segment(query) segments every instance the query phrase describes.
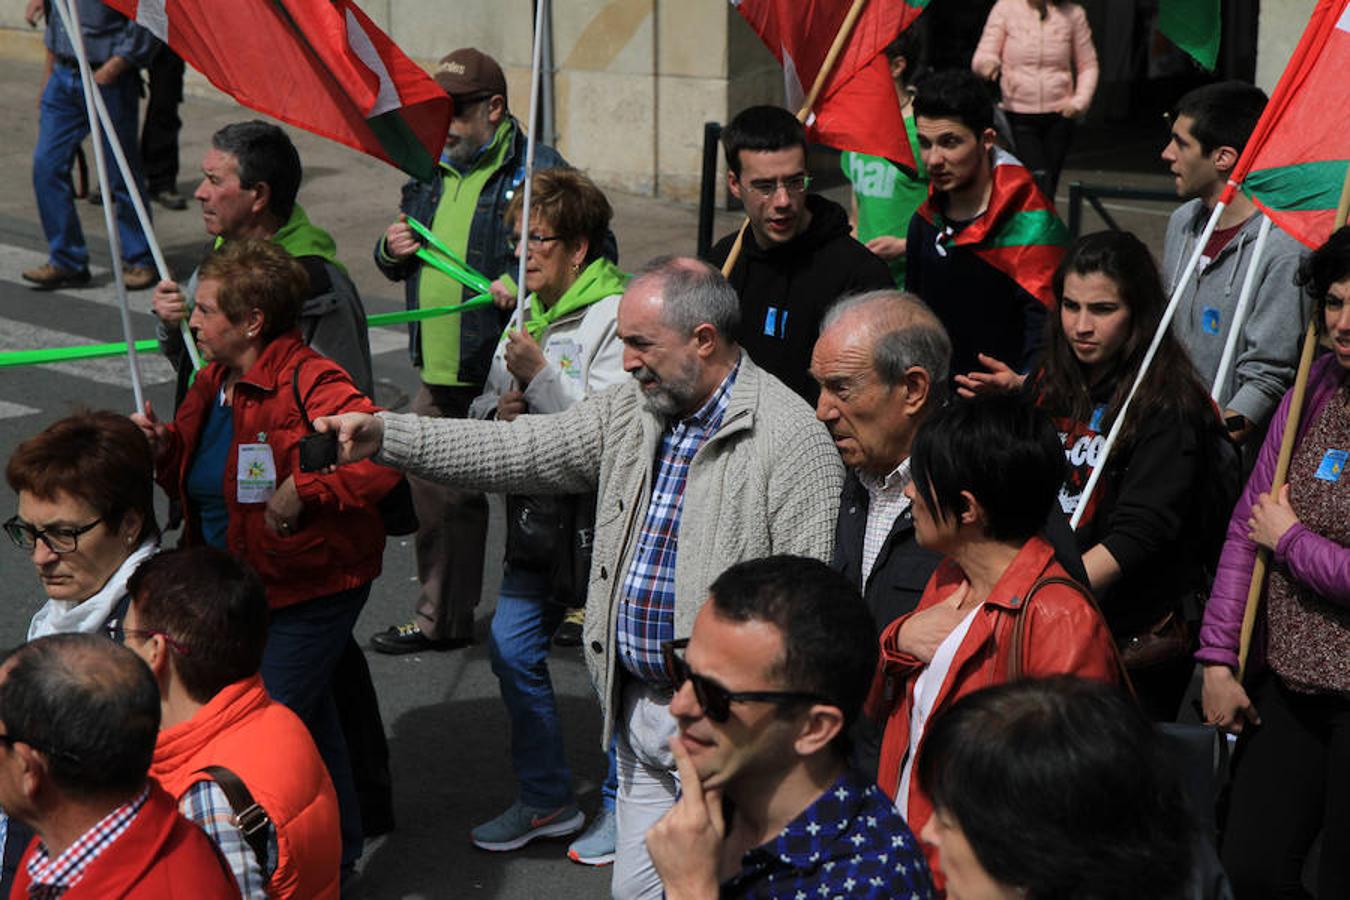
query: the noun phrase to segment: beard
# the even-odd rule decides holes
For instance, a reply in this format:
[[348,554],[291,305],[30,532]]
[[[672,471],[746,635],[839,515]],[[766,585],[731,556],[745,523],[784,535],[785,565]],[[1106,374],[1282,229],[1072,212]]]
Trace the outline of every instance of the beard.
[[643,366],[634,371],[633,376],[643,387],[643,405],[649,411],[661,416],[672,417],[688,410],[697,398],[697,385],[701,371],[697,359],[689,358],[682,363],[678,372],[664,379],[647,367]]

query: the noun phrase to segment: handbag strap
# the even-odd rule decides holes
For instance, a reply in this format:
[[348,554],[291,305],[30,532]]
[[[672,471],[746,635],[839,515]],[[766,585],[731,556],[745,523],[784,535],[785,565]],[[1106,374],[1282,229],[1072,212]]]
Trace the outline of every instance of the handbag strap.
[[256,858],[260,869],[265,875],[268,871],[267,848],[267,829],[272,824],[269,815],[256,801],[242,780],[226,767],[213,765],[196,770],[209,776],[221,789],[234,812],[234,823],[239,829]]
[[[1008,682],[1014,682],[1024,677],[1023,658],[1027,617],[1026,613],[1033,599],[1043,587],[1056,584],[1065,586],[1079,593],[1092,608],[1101,616],[1101,610],[1091,592],[1086,587],[1075,580],[1064,576],[1046,576],[1035,582],[1023,601],[1013,614],[1014,622],[1010,648],[1010,657],[1008,665]],[[1132,682],[1121,657],[1112,641],[1112,653],[1122,685],[1132,697],[1136,697]]]
[[[307,428],[311,433],[315,430],[312,422],[307,413],[305,402],[301,395],[299,384],[300,374],[305,361],[302,357],[297,363],[292,372],[291,384],[296,405]],[[310,390],[306,392],[306,398],[315,385],[311,385]]]

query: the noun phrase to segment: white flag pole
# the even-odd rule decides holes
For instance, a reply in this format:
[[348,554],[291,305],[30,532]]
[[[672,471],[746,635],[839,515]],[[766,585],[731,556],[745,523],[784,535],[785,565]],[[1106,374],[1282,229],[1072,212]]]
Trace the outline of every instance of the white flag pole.
[[1226,385],[1229,374],[1233,366],[1238,340],[1245,322],[1255,288],[1256,274],[1263,259],[1268,237],[1272,226],[1271,220],[1263,214],[1262,220],[1252,255],[1229,327],[1229,332],[1210,395],[1215,402],[1219,404],[1221,393]]
[[520,235],[516,306],[510,327],[518,331],[523,325],[526,296],[526,266],[529,244],[532,176],[536,143],[536,130],[535,126],[542,62],[543,27],[545,7],[549,0],[536,0],[536,16],[534,26],[534,34],[529,117],[528,122],[524,185],[520,223]]
[[1225,206],[1221,200],[1216,205],[1178,282],[1173,289],[1172,295],[1130,389],[1118,412],[1079,500],[1070,522],[1071,529],[1077,529],[1088,507],[1090,498],[1106,466],[1107,459],[1121,431],[1127,416],[1128,408],[1148,370],[1166,334],[1184,291],[1196,271],[1204,249]]
[[[89,121],[98,179],[105,192],[103,209],[108,238],[117,297],[119,305],[136,410],[143,411],[145,404],[123,272],[120,236],[117,227],[113,199],[103,149],[102,131],[93,98],[98,92],[86,53],[74,0],[56,0],[52,5],[57,9],[76,55],[82,78],[82,85],[87,116]],[[117,138],[115,132],[109,131],[109,144],[116,144]]]

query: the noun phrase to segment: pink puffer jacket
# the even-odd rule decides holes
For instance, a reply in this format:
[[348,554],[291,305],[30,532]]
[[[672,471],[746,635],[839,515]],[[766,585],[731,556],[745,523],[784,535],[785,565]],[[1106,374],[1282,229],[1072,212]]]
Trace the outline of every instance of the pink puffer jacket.
[[1003,99],[1002,108],[1015,113],[1043,113],[1060,112],[1066,102],[1072,102],[1077,114],[1085,112],[1091,102],[1098,79],[1098,61],[1084,8],[1074,3],[1046,3],[1046,15],[1043,20],[1028,0],[998,0],[989,15],[981,38],[972,60],[972,69],[984,78],[993,78],[998,71]]

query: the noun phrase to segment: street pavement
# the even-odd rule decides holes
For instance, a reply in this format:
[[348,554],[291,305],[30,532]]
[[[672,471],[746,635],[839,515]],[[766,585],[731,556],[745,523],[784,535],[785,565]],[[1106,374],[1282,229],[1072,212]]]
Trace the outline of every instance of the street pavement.
[[[574,898],[606,896],[610,870],[580,867],[564,860],[565,841],[544,841],[512,854],[489,854],[471,847],[469,827],[500,812],[515,799],[507,745],[507,724],[484,642],[501,567],[500,505],[496,505],[476,645],[465,650],[397,657],[368,653],[391,745],[398,829],[367,844],[353,896],[363,898]],[[30,63],[0,58],[0,112],[8,123],[0,141],[0,351],[122,340],[100,208],[81,202],[79,207],[94,255],[92,285],[50,294],[25,287],[19,272],[46,259],[30,178],[41,68]],[[330,230],[371,314],[402,309],[402,288],[383,279],[369,258],[372,244],[395,215],[403,173],[339,145],[291,129],[306,169],[300,200],[315,223]],[[0,370],[0,458],[7,459],[18,442],[79,407],[132,411],[133,402],[125,359],[110,359]],[[588,815],[597,808],[605,760],[599,744],[599,714],[578,650],[555,650],[551,664],[578,796]],[[648,198],[611,193],[623,264],[630,268],[659,253],[693,253],[697,210]],[[1162,145],[1159,133],[1087,139],[1064,178],[1165,188],[1171,183],[1146,157]],[[409,619],[417,589],[410,541],[394,538],[387,545],[384,569],[355,633],[363,644],[373,632]],[[27,557],[4,540],[0,550],[0,647],[22,641],[30,617],[43,598]],[[211,133],[225,123],[255,116],[222,95],[190,97],[183,106],[181,191],[190,195]],[[405,353],[407,333],[401,328],[371,329],[378,403],[402,407],[419,383]],[[184,278],[207,247],[195,203],[185,213],[154,209],[156,230],[174,274]],[[1110,204],[1113,214],[1159,249],[1167,207],[1144,203]],[[171,367],[157,356],[139,358],[147,398],[166,415],[173,406]],[[131,295],[132,325],[138,340],[154,336],[149,291]],[[0,485],[0,519],[11,515],[16,501],[7,485]],[[721,211],[715,231],[718,236],[736,227],[738,216]],[[836,187],[828,193],[847,202]]]

